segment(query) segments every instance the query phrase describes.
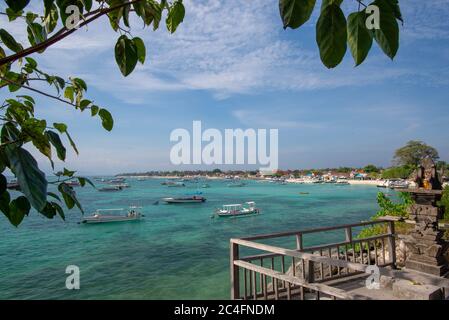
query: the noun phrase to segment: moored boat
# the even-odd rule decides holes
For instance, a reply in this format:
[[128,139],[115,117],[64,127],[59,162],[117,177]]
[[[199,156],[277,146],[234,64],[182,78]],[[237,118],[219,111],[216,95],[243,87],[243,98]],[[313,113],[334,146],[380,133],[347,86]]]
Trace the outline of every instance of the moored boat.
[[90,224],[108,223],[115,222],[119,222],[136,221],[141,220],[143,216],[140,211],[138,207],[131,207],[127,210],[123,209],[98,209],[89,217],[84,218],[81,222],[83,223]]
[[259,214],[260,210],[255,206],[255,202],[251,201],[250,202],[246,202],[245,205],[239,204],[235,204],[225,205],[220,209],[216,209],[215,214],[219,217],[232,217],[245,216],[255,214]]
[[205,198],[201,196],[190,196],[186,197],[171,197],[161,199],[168,204],[188,203],[201,203],[206,201],[206,198]]
[[105,187],[98,189],[98,191],[103,192],[112,192],[121,191],[124,189],[121,187],[116,185],[116,186]]

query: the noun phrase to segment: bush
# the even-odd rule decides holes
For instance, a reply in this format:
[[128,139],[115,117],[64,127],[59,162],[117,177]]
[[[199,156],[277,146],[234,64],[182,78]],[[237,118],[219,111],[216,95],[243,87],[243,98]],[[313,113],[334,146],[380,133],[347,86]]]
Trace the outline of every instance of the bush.
[[[387,216],[396,216],[406,218],[408,217],[408,208],[413,202],[410,193],[402,193],[402,192],[398,194],[400,201],[399,203],[395,203],[390,199],[383,193],[379,192],[377,196],[377,201],[380,209],[374,217],[372,217],[372,220],[382,217]],[[358,234],[357,238],[364,238],[382,234],[386,232],[386,226],[380,225],[381,224],[366,228]],[[398,223],[398,233],[407,232],[408,228],[404,223]]]

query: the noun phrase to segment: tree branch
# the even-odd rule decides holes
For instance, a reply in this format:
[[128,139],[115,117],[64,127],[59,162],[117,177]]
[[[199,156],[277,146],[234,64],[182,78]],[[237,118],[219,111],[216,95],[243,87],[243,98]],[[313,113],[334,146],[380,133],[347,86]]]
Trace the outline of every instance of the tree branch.
[[[0,60],[0,66],[11,63],[19,59],[27,56],[34,53],[45,49],[58,42],[76,31],[77,29],[74,28],[69,30],[65,27],[64,27],[51,37],[44,41],[36,45],[1,59]],[[145,0],[131,0],[131,1],[112,7],[105,9],[98,9],[93,11],[87,15],[92,17],[80,23],[79,28],[84,26],[90,23],[104,15],[121,8]]]
[[0,77],[0,79],[10,84],[14,85],[19,86],[22,88],[38,93],[45,96],[59,101],[70,105],[76,107],[77,107],[77,105],[65,100],[60,98],[60,97],[49,94],[34,88],[28,86],[23,84],[17,83],[9,79],[2,77]]

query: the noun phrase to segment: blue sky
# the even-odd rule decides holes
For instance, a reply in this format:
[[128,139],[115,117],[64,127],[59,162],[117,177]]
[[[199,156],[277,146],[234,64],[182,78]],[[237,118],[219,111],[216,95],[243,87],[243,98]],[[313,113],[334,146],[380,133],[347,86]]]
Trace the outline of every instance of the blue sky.
[[[308,24],[297,30],[283,30],[278,11],[277,0],[185,0],[186,18],[175,34],[169,35],[163,24],[157,32],[141,28],[140,22],[134,21],[133,35],[143,38],[147,48],[147,62],[126,79],[122,77],[114,61],[113,48],[118,35],[111,30],[106,19],[98,20],[87,29],[82,29],[35,58],[46,71],[65,76],[78,76],[89,82],[88,97],[111,111],[115,120],[114,130],[109,133],[103,130],[98,119],[71,110],[66,106],[47,99],[39,99],[37,115],[56,122],[66,122],[80,150],[79,157],[70,151],[66,163],[57,163],[58,168],[65,166],[86,174],[108,174],[122,172],[168,169],[175,169],[170,163],[169,154],[172,144],[169,139],[170,132],[177,128],[192,128],[192,120],[201,120],[204,128],[279,128],[279,164],[282,169],[346,166],[360,166],[370,163],[383,166],[389,166],[394,150],[412,139],[422,140],[436,147],[442,159],[449,161],[449,79],[449,0],[400,0],[405,22],[401,30],[401,43],[398,55],[393,62],[381,53],[375,44],[364,65],[355,68],[349,51],[342,65],[333,70],[326,69],[320,62],[315,39],[315,25],[318,9]],[[11,33],[28,45],[23,26],[18,22],[8,27]],[[355,1],[344,0],[344,9],[348,12],[357,8]],[[37,155],[41,167],[50,173],[48,161]],[[1,26],[5,25],[5,17],[0,17]],[[6,93],[2,90],[0,97],[5,99]]]

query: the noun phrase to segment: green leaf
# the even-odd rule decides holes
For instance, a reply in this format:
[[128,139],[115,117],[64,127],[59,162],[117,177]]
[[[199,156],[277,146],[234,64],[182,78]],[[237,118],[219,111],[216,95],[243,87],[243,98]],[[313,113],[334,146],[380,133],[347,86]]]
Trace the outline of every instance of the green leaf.
[[95,105],[92,105],[91,108],[91,115],[92,117],[96,115],[97,115],[98,111],[99,111],[99,107]]
[[82,90],[87,91],[87,86],[85,81],[79,78],[74,78],[72,79],[71,79],[75,86],[79,88],[80,89],[84,89]]
[[323,11],[327,6],[331,4],[335,4],[339,6],[342,4],[343,0],[323,0],[322,2],[321,11]]
[[[10,68],[10,64],[5,64],[1,66],[0,67],[0,76],[3,76],[8,73],[8,72]],[[3,48],[1,46],[0,49],[0,59],[2,59],[6,57],[6,54]],[[1,85],[0,87],[1,89]]]
[[28,151],[22,148],[11,145],[5,146],[5,152],[10,164],[11,170],[15,175],[22,191],[35,209],[39,211],[43,209],[46,205],[47,185],[46,175],[39,169],[36,161]]
[[75,171],[69,170],[65,168],[64,169],[62,175],[65,176],[69,177],[73,177],[73,175],[77,172]]
[[110,113],[105,109],[100,109],[98,114],[100,117],[101,118],[103,127],[108,131],[111,131],[113,127],[113,119]]
[[142,39],[138,37],[136,37],[132,39],[136,47],[137,51],[138,61],[142,64],[144,64],[146,56],[146,50],[145,45]]
[[66,133],[67,129],[67,125],[63,123],[53,123],[53,127],[57,129],[60,133]]
[[376,41],[382,50],[386,55],[392,59],[395,57],[399,48],[399,27],[393,11],[392,10],[387,0],[376,0],[373,4],[378,5],[380,12],[380,29],[375,29],[374,33],[374,37]]
[[134,69],[137,63],[138,59],[137,48],[133,41],[130,40],[126,35],[122,35],[118,40],[115,47],[115,58],[121,72],[125,77],[129,75]]
[[[32,46],[34,46],[47,40],[47,33],[45,28],[39,24],[37,23],[29,23],[27,28],[28,38],[29,41]],[[43,53],[44,49],[39,51],[39,53]]]
[[285,29],[288,27],[295,29],[299,27],[309,20],[310,18],[316,3],[316,0],[280,0],[279,3],[280,14],[283,22],[284,28]]
[[16,53],[23,50],[23,49],[22,45],[17,42],[16,41],[13,36],[8,33],[5,29],[0,29],[0,38],[4,45],[14,52],[16,52]]
[[64,211],[61,206],[57,203],[53,202],[51,202],[51,204],[56,211],[63,220],[65,220],[65,216]]
[[10,204],[10,196],[9,192],[5,191],[6,192],[0,193],[0,209],[5,215],[9,220]]
[[170,33],[174,33],[179,25],[181,23],[182,23],[185,16],[185,9],[182,1],[177,0],[171,7],[167,16],[166,22],[167,28]]
[[79,107],[81,110],[82,111],[86,109],[92,102],[89,100],[85,99],[81,101],[79,105]]
[[0,174],[0,194],[1,194],[7,190],[7,180],[3,174]]
[[54,5],[55,0],[44,0],[44,5],[45,17],[47,17],[51,10]]
[[83,177],[78,177],[78,180],[81,186],[84,187],[86,183],[86,182],[90,184],[93,188],[97,188],[95,186],[90,179]]
[[329,68],[334,68],[342,61],[347,49],[347,30],[345,17],[340,7],[335,4],[329,5],[322,11],[317,23],[316,32],[316,39],[320,52],[321,59],[324,65]]
[[9,214],[8,218],[13,225],[17,227],[22,221],[25,215],[28,215],[31,208],[30,204],[27,198],[23,196],[20,196],[12,201],[11,200]]
[[68,99],[73,103],[74,99],[74,90],[72,86],[68,86],[67,88],[66,86],[64,93],[64,97]]
[[56,194],[52,192],[48,192],[47,195],[56,199],[59,201],[61,201],[60,197]]
[[22,98],[32,103],[33,104],[35,104],[35,100],[30,96],[26,95],[20,95],[17,97]]
[[404,22],[398,0],[388,0],[388,3],[392,9],[396,18],[397,19],[401,21],[402,23]]
[[53,131],[49,130],[45,132],[50,142],[55,148],[57,152],[57,155],[60,160],[64,161],[66,157],[66,149],[62,143],[62,142],[59,135]]
[[67,131],[65,132],[68,139],[72,147],[76,153],[77,154],[79,154],[78,150],[73,140]]
[[366,13],[363,11],[359,12],[355,12],[349,15],[348,20],[348,43],[353,57],[355,62],[356,66],[360,65],[366,58],[372,46],[373,41],[373,37],[371,32],[366,28]]
[[126,27],[130,28],[129,19],[129,14],[131,7],[132,6],[128,5],[124,7],[123,8],[123,22]]
[[5,1],[9,7],[10,8],[14,11],[17,12],[22,10],[29,4],[30,0],[5,0]]
[[6,13],[10,22],[14,21],[15,20],[19,17],[22,16],[23,12],[24,11],[20,11],[16,12],[10,8],[7,8],[6,11]]
[[87,10],[85,11],[90,11],[92,7],[92,0],[82,0],[84,7]]
[[46,7],[45,12],[45,17],[44,22],[47,33],[49,33],[53,32],[56,27],[58,22],[59,16],[58,10],[55,4],[53,4],[47,9]]
[[84,212],[79,202],[76,197],[76,195],[72,187],[66,184],[66,183],[63,183],[59,184],[58,189],[62,195],[67,207],[71,209],[76,205],[82,213],[83,212]]

